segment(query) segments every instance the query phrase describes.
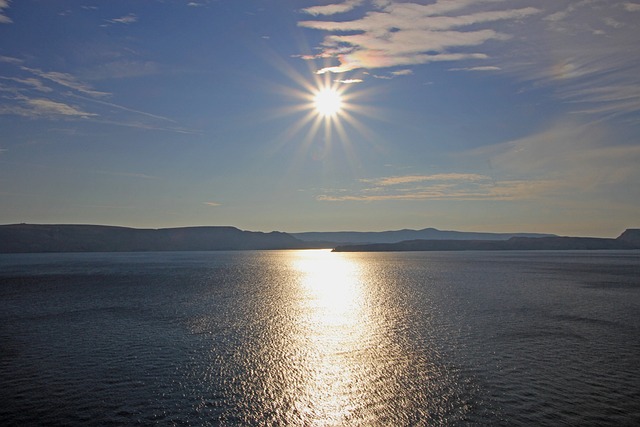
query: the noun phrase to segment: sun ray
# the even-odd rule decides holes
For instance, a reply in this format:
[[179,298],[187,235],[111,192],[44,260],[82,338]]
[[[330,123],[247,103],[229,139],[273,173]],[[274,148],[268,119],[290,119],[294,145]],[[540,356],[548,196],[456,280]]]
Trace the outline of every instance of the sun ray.
[[322,173],[329,174],[333,172],[351,172],[355,174],[359,171],[358,150],[366,146],[381,146],[380,137],[370,130],[361,119],[365,117],[382,118],[379,106],[372,104],[371,94],[378,91],[359,84],[349,84],[329,73],[319,75],[312,69],[306,75],[285,62],[273,61],[282,66],[278,68],[287,75],[292,85],[270,82],[271,89],[289,104],[272,109],[257,120],[279,120],[287,117],[291,118],[289,125],[277,136],[273,138],[267,150],[274,156],[287,150],[291,156],[288,174],[293,175],[301,172],[301,168],[310,166],[309,161],[322,163]]

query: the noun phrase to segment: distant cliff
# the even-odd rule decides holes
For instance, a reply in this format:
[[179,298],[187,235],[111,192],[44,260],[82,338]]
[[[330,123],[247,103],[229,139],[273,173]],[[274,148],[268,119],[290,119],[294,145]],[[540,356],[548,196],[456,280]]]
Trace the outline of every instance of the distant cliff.
[[640,246],[640,229],[626,229],[618,238],[619,240],[627,242],[635,245]]
[[[328,246],[329,242],[304,241],[296,236],[313,240],[331,237],[332,233],[298,233],[293,235],[276,231],[268,233],[244,231],[234,227],[195,227],[152,229],[140,229],[110,226],[90,225],[49,225],[15,224],[11,225],[0,225],[0,253],[71,252],[125,252],[148,251],[202,251],[235,250],[300,249],[335,247],[337,252],[360,251],[449,251],[472,250],[582,250],[605,249],[640,249],[640,229],[629,229],[616,239],[573,237],[561,237],[550,235],[524,234],[508,235],[489,233],[477,233],[442,231],[434,229],[393,231],[372,233],[335,233],[334,237],[349,239],[379,239],[371,244]],[[394,243],[384,242],[408,235],[412,236],[417,234],[438,237],[429,239],[410,239]]]
[[363,245],[349,245],[337,246],[333,251],[340,252],[354,252],[393,251],[453,251],[476,250],[482,251],[493,250],[617,250],[640,249],[640,240],[637,240],[638,233],[628,233],[629,229],[616,239],[577,237],[542,237],[538,238],[524,237],[513,237],[506,241],[486,240],[413,240],[386,244],[382,243]]
[[291,249],[306,248],[312,246],[285,233],[277,232],[268,233],[243,231],[233,227],[197,227],[154,229],[138,229],[122,227],[91,225],[42,225],[16,224],[0,226],[0,253],[57,252],[116,252],[139,251],[201,251],[267,249]]
[[555,235],[549,234],[527,233],[496,233],[474,232],[467,232],[440,230],[433,228],[427,228],[419,230],[404,229],[402,230],[375,232],[355,232],[351,231],[341,232],[313,232],[291,233],[292,236],[300,240],[310,242],[330,242],[334,245],[347,244],[394,243],[411,240],[507,240],[513,237],[550,237]]

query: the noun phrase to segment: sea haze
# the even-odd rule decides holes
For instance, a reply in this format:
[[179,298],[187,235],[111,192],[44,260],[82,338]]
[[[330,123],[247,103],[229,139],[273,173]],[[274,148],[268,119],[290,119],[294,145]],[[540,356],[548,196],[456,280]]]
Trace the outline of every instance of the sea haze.
[[640,251],[603,251],[335,253],[324,250],[291,251],[21,254],[0,254],[0,419],[4,425],[126,425],[137,424],[237,426],[290,425],[294,426],[522,425],[638,425],[640,418]]

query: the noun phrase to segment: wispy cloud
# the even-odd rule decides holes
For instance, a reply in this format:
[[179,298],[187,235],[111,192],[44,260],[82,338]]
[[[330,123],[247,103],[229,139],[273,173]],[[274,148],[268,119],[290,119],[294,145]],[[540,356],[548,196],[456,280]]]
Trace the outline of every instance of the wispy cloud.
[[73,90],[93,97],[102,97],[110,95],[107,93],[94,90],[91,86],[79,80],[74,76],[68,73],[65,73],[53,71],[43,71],[39,69],[22,66],[22,70],[27,71],[43,79],[46,79],[59,85]]
[[135,14],[131,13],[130,14],[117,18],[111,19],[106,21],[112,24],[123,24],[128,25],[134,23],[138,21],[138,17]]
[[0,24],[9,24],[13,22],[12,19],[5,15],[5,9],[9,8],[10,4],[10,0],[0,0]]
[[428,185],[414,186],[409,188],[385,190],[367,188],[357,192],[337,194],[320,194],[316,199],[320,201],[339,202],[366,202],[447,200],[468,201],[475,201],[490,200],[499,201],[534,199],[548,189],[553,187],[554,183],[549,181],[541,181],[511,180],[494,183],[488,176],[482,181],[463,182],[459,181],[445,181]]
[[115,205],[95,204],[81,204],[83,205],[78,205],[78,207],[83,208],[96,209],[100,210],[109,209],[118,210],[123,209],[127,210],[131,209],[135,209],[137,207],[130,205]]
[[221,204],[216,202],[203,202],[203,204],[209,206],[214,207],[221,206]]
[[640,4],[638,3],[624,3],[623,6],[626,11],[633,12],[639,12],[640,10]]
[[0,55],[0,62],[15,64],[20,64],[24,62],[20,59],[12,57],[4,56]]
[[137,173],[120,172],[104,171],[95,171],[96,174],[113,176],[118,177],[132,178],[141,179],[147,179],[152,180],[159,179],[159,177],[145,174]]
[[335,81],[344,84],[351,84],[360,83],[364,81],[361,79],[344,79],[340,80],[337,80]]
[[26,103],[33,107],[32,111],[40,115],[47,116],[51,115],[74,116],[84,117],[95,116],[96,114],[85,112],[76,107],[64,103],[52,101],[47,99],[27,99]]
[[483,158],[489,160],[497,175],[530,181],[544,181],[552,184],[542,194],[547,197],[556,197],[568,200],[600,200],[604,203],[622,202],[627,203],[640,200],[640,171],[637,166],[640,162],[640,145],[612,144],[612,130],[602,124],[583,124],[571,122],[561,122],[549,129],[518,140],[486,147],[468,152],[474,159]]
[[343,202],[360,202],[450,200],[487,200],[518,202],[533,202],[550,209],[554,206],[592,206],[597,205],[630,218],[637,216],[637,202],[640,198],[640,168],[640,146],[626,143],[613,143],[615,131],[603,123],[583,123],[565,120],[548,129],[520,139],[476,149],[464,153],[457,159],[467,161],[476,168],[480,165],[490,165],[486,173],[455,172],[432,174],[410,174],[363,179],[352,184],[352,188],[347,189],[325,190],[315,198],[320,201]]
[[6,77],[0,76],[0,80],[6,80],[15,82],[27,86],[40,92],[48,93],[54,90],[46,86],[42,81],[35,78],[28,78]]
[[115,109],[144,116],[156,120],[175,123],[175,121],[171,119],[161,116],[133,109],[113,103],[95,99],[88,98],[77,95],[71,95],[73,98],[91,102],[91,103],[101,105]]
[[153,75],[157,74],[161,72],[161,68],[159,64],[153,61],[127,60],[119,60],[103,63],[84,72],[83,76],[93,81],[107,79],[115,79],[139,77]]
[[611,117],[640,112],[640,53],[635,47],[640,45],[640,33],[638,25],[638,15],[634,11],[639,4],[616,0],[593,0],[569,1],[565,0],[547,4],[544,20],[530,22],[514,30],[514,40],[521,42],[509,50],[508,54],[498,58],[501,70],[537,86],[546,85],[553,88],[557,98],[567,101],[566,105],[572,112]]
[[[508,74],[535,87],[548,85],[559,100],[568,101],[564,105],[573,112],[608,117],[640,112],[640,54],[640,34],[637,17],[640,12],[640,2],[625,0],[559,0],[551,2],[528,0],[439,0],[426,4],[411,1],[383,0],[359,3],[346,20],[324,15],[321,19],[301,19],[298,26],[324,32],[325,36],[317,54],[305,58],[333,58],[336,63],[319,69],[318,73],[344,73],[358,69],[378,69],[403,67],[411,71],[418,65],[446,61],[463,64],[448,69],[453,72],[491,72]],[[351,1],[332,5],[327,11],[351,8]],[[386,78],[396,76],[392,70],[388,75],[379,72],[373,77]],[[481,63],[490,59],[491,65]]]
[[502,69],[500,67],[492,66],[477,66],[475,67],[451,68],[448,70],[452,71],[498,71]]
[[309,8],[302,9],[302,12],[312,15],[332,15],[336,14],[343,13],[350,11],[364,3],[364,0],[347,0],[341,3],[318,6],[309,7]]
[[[0,62],[13,65],[13,76],[0,76],[0,80],[8,84],[0,86],[0,90],[9,94],[0,98],[0,114],[18,115],[27,117],[38,118],[61,119],[80,118],[85,119],[98,116],[97,113],[89,111],[69,98],[78,93],[93,98],[101,98],[110,94],[94,90],[90,85],[79,80],[71,74],[53,71],[45,71],[24,65],[24,61],[10,57],[0,57]],[[47,93],[47,97],[42,96]]]
[[338,202],[351,201],[360,202],[393,201],[448,200],[512,200],[521,198],[525,193],[530,197],[535,192],[540,192],[538,188],[547,186],[550,184],[542,181],[508,180],[498,182],[486,175],[467,173],[443,173],[427,175],[411,175],[384,177],[360,180],[362,187],[353,191],[329,191],[317,196],[317,200]]
[[413,73],[413,71],[409,69],[404,69],[402,70],[392,71],[391,74],[395,76],[399,76],[412,75]]
[[[193,130],[179,127],[173,119],[127,107],[110,101],[111,94],[97,90],[92,86],[73,74],[52,70],[44,70],[28,66],[26,62],[14,57],[0,56],[0,63],[9,64],[3,71],[8,74],[0,77],[0,115],[17,115],[26,117],[56,120],[62,119],[69,120],[74,118],[107,124],[129,127],[145,130],[156,130],[190,134],[198,133]],[[126,62],[127,63],[108,64],[104,72],[109,73],[111,78],[120,78],[136,75],[157,73],[156,63]],[[88,71],[88,73],[93,79],[97,77]]]
[[435,3],[426,5],[414,3],[394,2],[379,2],[376,10],[370,11],[359,19],[343,21],[300,21],[299,26],[333,33],[325,37],[320,57],[336,57],[341,65],[322,68],[317,73],[333,72],[338,73],[361,68],[372,69],[421,64],[437,61],[457,61],[467,59],[485,59],[487,55],[481,52],[464,52],[465,49],[479,46],[491,40],[508,40],[510,35],[480,26],[498,21],[522,19],[540,13],[540,9],[532,7],[474,12],[467,10],[471,6],[484,3],[498,3],[490,1],[456,0],[440,0]]
[[483,175],[473,174],[451,173],[447,173],[443,174],[421,175],[410,175],[386,177],[371,179],[364,179],[360,181],[378,186],[392,186],[429,181],[466,181],[473,182],[486,180],[488,178]]
[[0,114],[8,114],[19,115],[28,117],[61,118],[61,117],[72,118],[71,117],[86,118],[97,115],[82,110],[78,107],[61,102],[54,101],[49,99],[39,98],[34,99],[19,97],[19,104],[14,106],[0,105]]

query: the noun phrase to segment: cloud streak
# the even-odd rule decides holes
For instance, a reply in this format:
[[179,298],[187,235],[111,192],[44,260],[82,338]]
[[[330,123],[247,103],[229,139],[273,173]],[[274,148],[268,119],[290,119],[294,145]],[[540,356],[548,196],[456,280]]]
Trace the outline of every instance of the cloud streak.
[[348,0],[342,3],[325,5],[321,6],[315,6],[303,9],[302,8],[302,12],[308,14],[316,16],[319,15],[331,15],[348,12],[359,6],[365,2],[362,0]]
[[419,186],[383,192],[375,188],[368,188],[354,194],[322,194],[317,197],[318,201],[339,202],[373,202],[396,201],[442,201],[446,200],[455,201],[511,201],[531,199],[547,191],[554,186],[554,181],[532,181],[520,180],[502,181],[494,184],[488,176],[483,181],[463,182],[446,182],[436,183],[426,186]]
[[638,206],[633,206],[640,197],[640,171],[637,167],[640,162],[640,146],[612,142],[615,131],[603,124],[592,123],[586,124],[564,121],[546,130],[521,139],[478,149],[467,153],[472,158],[489,160],[496,175],[510,179],[541,182],[547,182],[551,185],[539,194],[549,206],[559,203],[590,206],[602,206],[611,211],[628,212],[631,205],[634,215]]
[[[304,59],[334,58],[335,63],[318,69],[317,73],[345,73],[359,69],[380,69],[402,67],[409,70],[418,65],[444,61],[463,64],[448,69],[453,72],[467,71],[503,74],[527,83],[532,87],[549,86],[556,98],[565,102],[566,109],[574,113],[594,115],[609,118],[640,112],[640,55],[637,48],[640,43],[640,27],[637,19],[640,14],[640,3],[622,0],[560,0],[547,2],[530,0],[440,0],[427,4],[395,0],[380,0],[359,3],[357,8],[350,1],[310,9],[315,12],[326,10],[327,14],[315,13],[316,19],[302,19],[297,23],[301,27],[326,33],[317,53]],[[351,11],[348,19],[339,19],[328,12],[340,10],[340,6]],[[481,64],[488,59],[491,64]]]
[[359,180],[350,190],[327,190],[315,198],[320,201],[333,202],[435,201],[457,200],[468,201],[534,202],[538,205],[551,209],[555,206],[570,206],[576,209],[586,206],[600,206],[623,216],[635,219],[640,195],[640,170],[637,166],[640,162],[640,145],[612,143],[616,131],[601,123],[583,123],[564,120],[548,129],[520,139],[475,149],[458,155],[461,160],[467,159],[472,164],[490,165],[490,174],[457,172],[433,174],[417,174],[390,176]]
[[71,74],[53,71],[46,72],[39,69],[22,66],[22,69],[40,78],[48,80],[66,88],[94,97],[104,97],[109,95],[108,93],[97,91],[92,88],[87,84],[82,82],[72,75]]
[[5,9],[8,9],[10,5],[10,1],[8,0],[0,0],[0,24],[9,24],[13,22],[12,19],[5,15]]
[[138,21],[138,17],[134,14],[133,13],[117,18],[106,21],[112,24],[122,24],[127,25],[132,24]]
[[[40,92],[48,93],[54,90],[46,86],[42,81],[35,78],[28,78],[6,77],[0,76],[0,80],[10,81],[18,83],[22,85]],[[20,92],[18,91],[12,91],[15,92]]]
[[[470,6],[487,3],[498,3],[494,1],[450,0],[446,1],[441,0],[432,4],[424,5],[415,3],[379,2],[376,10],[370,11],[359,19],[345,21],[329,20],[308,20],[299,22],[299,26],[331,33],[325,37],[319,57],[336,57],[341,65],[322,68],[317,73],[322,74],[328,72],[339,73],[361,68],[370,69],[422,64],[439,61],[456,61],[468,59],[484,59],[489,56],[482,52],[464,52],[469,48],[474,48],[493,40],[501,41],[510,39],[510,35],[488,28],[477,28],[490,23],[519,20],[535,15],[541,12],[538,8],[532,7],[474,12],[464,11]],[[347,7],[350,2],[341,4]]]
[[412,75],[413,73],[413,71],[409,69],[402,69],[404,70],[399,70],[391,72],[392,75],[397,76]]
[[562,1],[547,4],[543,19],[529,22],[513,31],[514,39],[518,41],[517,49],[513,48],[505,55],[499,58],[501,71],[512,75],[537,87],[546,86],[553,88],[555,97],[564,101],[571,112],[611,118],[640,112],[640,56],[636,48],[640,43],[640,34],[638,23],[639,4],[616,0],[583,0],[574,2]]
[[638,3],[626,3],[623,5],[626,11],[631,12],[640,12],[640,4]]
[[[10,57],[0,57],[0,61],[14,66],[14,74],[20,74],[16,76],[0,76],[0,80],[8,83],[0,86],[0,91],[10,94],[0,97],[0,114],[7,115],[16,115],[34,118],[64,119],[79,118],[85,119],[98,116],[97,113],[88,111],[69,99],[78,93],[93,99],[107,97],[108,93],[97,91],[71,74],[54,71],[44,71],[40,69],[26,66],[22,60]],[[47,97],[42,96],[47,93]]]
[[492,66],[478,66],[476,67],[471,67],[455,68],[451,68],[448,70],[453,71],[498,71],[502,69],[500,67]]
[[475,174],[447,173],[445,174],[419,175],[396,176],[371,179],[364,179],[360,181],[363,182],[368,183],[383,187],[392,186],[430,181],[448,181],[453,182],[458,181],[466,181],[473,182],[487,180],[486,176]]
[[551,181],[514,179],[497,182],[489,176],[480,174],[466,173],[443,173],[427,175],[409,175],[385,177],[359,180],[363,187],[355,191],[349,192],[341,191],[329,192],[317,196],[318,201],[342,202],[419,201],[434,200],[464,200],[468,201],[487,200],[519,200],[539,194],[552,185]]
[[19,96],[16,99],[20,104],[11,106],[5,105],[0,105],[0,114],[8,114],[17,115],[34,118],[87,118],[98,115],[84,111],[78,107],[65,103],[43,98],[30,98]]
[[145,174],[137,173],[118,172],[100,171],[95,171],[96,174],[113,176],[117,177],[134,178],[143,179],[147,179],[152,180],[159,179],[159,177]]
[[336,82],[344,84],[352,84],[361,83],[364,81],[361,79],[346,79],[342,80],[335,80]]
[[94,116],[97,115],[83,111],[76,107],[67,104],[46,99],[26,99],[25,103],[31,107],[30,112],[43,116],[72,116],[85,117]]
[[[111,124],[146,130],[156,130],[190,134],[197,133],[192,130],[178,127],[172,119],[123,106],[109,101],[111,94],[96,89],[72,74],[30,67],[21,59],[0,55],[0,63],[9,64],[3,71],[9,75],[0,76],[0,115],[16,115],[25,117],[58,120],[83,119],[98,123]],[[114,77],[127,77],[133,74],[154,73],[158,71],[153,63],[141,67],[136,63],[128,63],[116,67],[121,73]],[[114,68],[107,65],[107,72],[113,72]]]

